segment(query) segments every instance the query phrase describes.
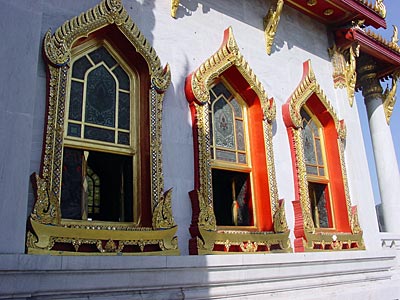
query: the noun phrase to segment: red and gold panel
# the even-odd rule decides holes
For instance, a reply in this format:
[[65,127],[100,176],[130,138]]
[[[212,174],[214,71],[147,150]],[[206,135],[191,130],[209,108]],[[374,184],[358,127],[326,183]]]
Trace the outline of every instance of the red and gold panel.
[[[189,193],[192,203],[192,222],[190,230],[192,236],[189,247],[191,254],[251,253],[276,251],[285,252],[291,251],[289,235],[284,212],[283,201],[278,199],[275,175],[272,142],[272,122],[276,116],[274,99],[268,99],[264,89],[241,54],[232,33],[232,28],[227,28],[224,33],[224,40],[219,50],[186,79],[185,91],[192,115],[195,172],[194,177],[194,190]],[[216,149],[225,143],[215,143],[215,126],[210,122],[210,118],[216,119],[216,115],[211,115],[209,106],[214,103],[215,91],[209,92],[212,88],[216,89],[221,82],[230,88],[226,98],[230,101],[230,92],[242,102],[243,110],[236,119],[245,123],[246,146],[238,150],[230,150],[232,158],[229,164],[218,159]],[[219,210],[216,206],[215,192],[218,185],[225,184],[222,180],[215,180],[214,176],[228,177],[239,170],[246,177],[248,202],[250,207],[250,221],[243,226],[237,224],[226,226],[229,221],[224,220],[222,225],[218,224]],[[234,155],[247,154],[247,160],[235,160]],[[225,190],[226,198],[232,199],[230,188]],[[228,128],[227,117],[222,125]]]

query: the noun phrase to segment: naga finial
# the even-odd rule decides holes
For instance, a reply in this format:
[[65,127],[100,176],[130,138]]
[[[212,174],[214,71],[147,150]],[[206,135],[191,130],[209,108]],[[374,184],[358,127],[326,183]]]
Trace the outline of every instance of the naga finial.
[[383,2],[383,0],[376,0],[374,8],[376,12],[377,11],[380,14],[382,18],[385,18],[386,16],[386,8]]
[[398,30],[397,26],[393,25],[393,33],[391,41],[394,44],[398,44],[399,40],[398,35]]

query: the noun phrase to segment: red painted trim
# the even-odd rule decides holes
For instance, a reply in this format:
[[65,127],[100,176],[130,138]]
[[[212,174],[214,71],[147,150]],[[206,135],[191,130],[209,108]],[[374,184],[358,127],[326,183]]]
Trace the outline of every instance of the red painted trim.
[[385,19],[381,17],[378,13],[356,0],[337,0],[333,2],[339,2],[345,5],[349,10],[353,12],[354,16],[354,19],[364,19],[366,25],[371,25],[376,28],[380,28],[381,27],[386,29],[387,25]]
[[392,73],[392,71],[400,67],[400,53],[394,51],[365,33],[363,30],[356,28],[349,29],[340,29],[335,32],[336,45],[341,48],[348,48],[353,42],[357,42],[360,46],[360,51],[369,55],[373,57],[378,63],[378,68],[379,72],[378,77],[381,78],[386,76]]
[[[307,5],[305,0],[286,0],[285,2],[292,7],[297,10],[324,24],[335,26],[341,26],[354,20],[365,20],[365,25],[370,25],[376,28],[386,28],[386,21],[374,10],[356,0],[330,0],[318,1],[316,5],[311,7]],[[332,15],[325,15],[324,11],[331,8],[334,10]]]

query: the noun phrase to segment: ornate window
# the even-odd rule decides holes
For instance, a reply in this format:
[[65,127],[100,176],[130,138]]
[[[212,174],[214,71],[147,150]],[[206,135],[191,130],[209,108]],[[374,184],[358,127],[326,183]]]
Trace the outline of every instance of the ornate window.
[[44,52],[48,70],[48,103],[42,166],[39,176],[34,174],[33,179],[36,195],[36,200],[29,222],[27,237],[28,253],[52,253],[79,254],[83,252],[97,254],[105,253],[112,254],[175,254],[179,253],[174,235],[177,229],[172,216],[171,205],[171,191],[164,193],[161,157],[161,125],[163,93],[170,83],[170,74],[168,66],[163,69],[156,54],[131,19],[119,0],[103,0],[98,6],[65,23],[52,35],[48,31],[44,41]]
[[273,100],[268,98],[262,86],[240,53],[232,32],[230,27],[224,32],[224,41],[218,52],[187,77],[185,91],[192,113],[195,156],[195,186],[193,191],[189,193],[192,201],[192,224],[190,230],[192,237],[189,248],[191,254],[204,254],[238,252],[248,253],[252,252],[291,251],[283,205],[283,201],[279,200],[276,187],[272,145],[272,122],[275,117],[275,105]]
[[329,102],[317,82],[309,60],[303,64],[303,78],[298,87],[283,107],[283,116],[291,145],[296,198],[293,202],[295,214],[295,251],[302,251],[341,250],[348,249],[364,249],[362,234],[358,221],[356,206],[351,207],[344,161],[344,141],[346,132],[343,120],[339,121]]

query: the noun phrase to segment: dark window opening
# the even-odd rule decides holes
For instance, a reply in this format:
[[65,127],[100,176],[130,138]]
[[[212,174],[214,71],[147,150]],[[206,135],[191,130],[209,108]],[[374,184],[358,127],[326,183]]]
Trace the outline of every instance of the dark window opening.
[[64,148],[64,153],[62,179],[61,212],[63,218],[80,220],[85,219],[89,219],[101,221],[110,221],[133,222],[133,164],[131,156],[120,155],[94,151],[86,151],[78,149]]
[[217,225],[224,226],[250,226],[253,222],[250,185],[250,174],[248,173],[223,170],[217,169],[213,169],[212,172],[213,198],[214,211],[216,218]]
[[328,228],[332,227],[328,213],[327,204],[328,204],[327,193],[328,189],[326,184],[322,184],[310,182],[308,182],[309,195],[310,199],[311,207],[311,211],[314,224],[315,228]]

